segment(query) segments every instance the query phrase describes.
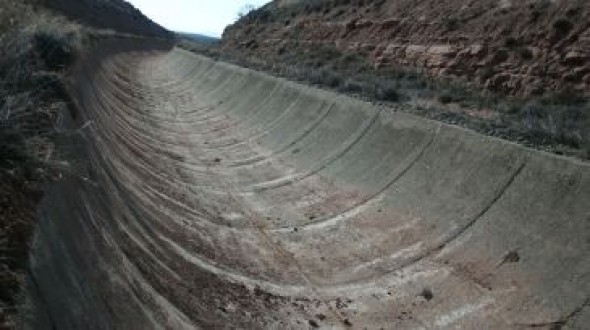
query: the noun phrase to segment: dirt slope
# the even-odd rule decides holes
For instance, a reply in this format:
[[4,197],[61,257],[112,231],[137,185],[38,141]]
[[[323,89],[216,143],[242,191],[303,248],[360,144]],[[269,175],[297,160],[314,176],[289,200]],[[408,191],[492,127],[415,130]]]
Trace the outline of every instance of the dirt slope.
[[95,2],[75,1],[0,0],[0,109],[0,329],[20,327],[27,308],[25,292],[30,247],[38,221],[37,206],[44,193],[45,186],[60,180],[65,176],[83,176],[86,161],[81,156],[73,154],[83,143],[83,136],[63,126],[64,118],[75,115],[79,111],[69,94],[70,76],[76,63],[92,51],[98,40],[105,38],[145,39],[156,36],[160,39],[168,38],[169,34],[149,20],[123,1],[102,1],[98,6]]
[[527,0],[523,1],[503,0],[482,0],[474,1],[452,0],[388,0],[374,1],[352,0],[315,0],[281,1],[277,0],[243,18],[225,31],[223,38],[226,51],[244,52],[270,62],[280,62],[282,56],[299,52],[305,52],[319,45],[334,45],[340,49],[368,57],[376,67],[385,68],[396,65],[419,68],[436,77],[449,77],[491,90],[522,96],[538,95],[550,91],[560,90],[566,87],[586,92],[590,91],[590,4],[583,0]]

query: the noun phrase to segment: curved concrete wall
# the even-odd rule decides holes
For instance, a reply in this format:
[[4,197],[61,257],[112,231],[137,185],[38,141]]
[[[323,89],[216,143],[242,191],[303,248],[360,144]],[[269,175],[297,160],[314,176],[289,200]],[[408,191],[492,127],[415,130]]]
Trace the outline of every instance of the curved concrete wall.
[[56,328],[307,328],[311,327],[346,328],[513,328],[565,326],[581,329],[588,320],[590,281],[590,165],[538,152],[457,128],[374,106],[342,96],[278,79],[175,49],[169,52],[129,51],[97,55],[81,69],[76,90],[82,116],[77,119],[87,145],[88,174],[69,177],[48,191],[32,262],[32,300],[35,304],[30,323],[35,328],[52,322]]

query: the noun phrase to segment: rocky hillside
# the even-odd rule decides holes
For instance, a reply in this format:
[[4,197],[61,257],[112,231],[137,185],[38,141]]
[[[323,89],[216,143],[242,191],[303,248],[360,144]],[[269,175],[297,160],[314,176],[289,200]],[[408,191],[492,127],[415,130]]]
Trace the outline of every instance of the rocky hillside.
[[137,9],[127,2],[122,0],[28,0],[26,1],[38,6],[51,9],[73,21],[80,22],[88,26],[101,29],[111,29],[119,32],[139,35],[161,37],[171,37],[170,33],[155,23],[145,16]]
[[320,45],[334,46],[343,51],[361,55],[369,59],[374,66],[381,69],[397,66],[416,68],[434,77],[446,77],[497,92],[527,97],[567,88],[588,93],[590,87],[590,2],[582,0],[328,0],[276,0],[261,8],[252,12],[227,29],[223,35],[224,49],[248,53],[272,61],[296,52],[306,52]]

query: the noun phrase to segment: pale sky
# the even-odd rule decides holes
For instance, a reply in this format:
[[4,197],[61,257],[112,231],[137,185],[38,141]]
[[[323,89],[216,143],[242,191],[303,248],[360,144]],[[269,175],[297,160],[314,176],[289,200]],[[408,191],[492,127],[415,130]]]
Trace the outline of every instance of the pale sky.
[[247,4],[251,4],[258,7],[271,1],[269,0],[126,0],[142,11],[147,16],[159,24],[172,31],[198,33],[215,37],[220,37],[225,27],[235,21],[238,13],[243,6]]

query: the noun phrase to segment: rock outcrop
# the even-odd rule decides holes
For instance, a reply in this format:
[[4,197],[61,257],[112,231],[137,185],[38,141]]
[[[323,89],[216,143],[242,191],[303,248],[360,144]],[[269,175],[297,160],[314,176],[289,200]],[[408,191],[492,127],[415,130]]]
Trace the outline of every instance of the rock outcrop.
[[590,3],[582,0],[547,0],[509,1],[488,0],[474,1],[452,0],[437,1],[391,0],[375,1],[347,0],[281,1],[277,0],[251,13],[226,29],[223,38],[223,50],[246,52],[270,61],[277,60],[285,53],[303,52],[316,45],[333,45],[344,51],[361,54],[369,58],[379,69],[398,65],[416,68],[436,77],[449,77],[463,80],[477,86],[512,95],[529,96],[567,87],[586,92],[590,90]]

